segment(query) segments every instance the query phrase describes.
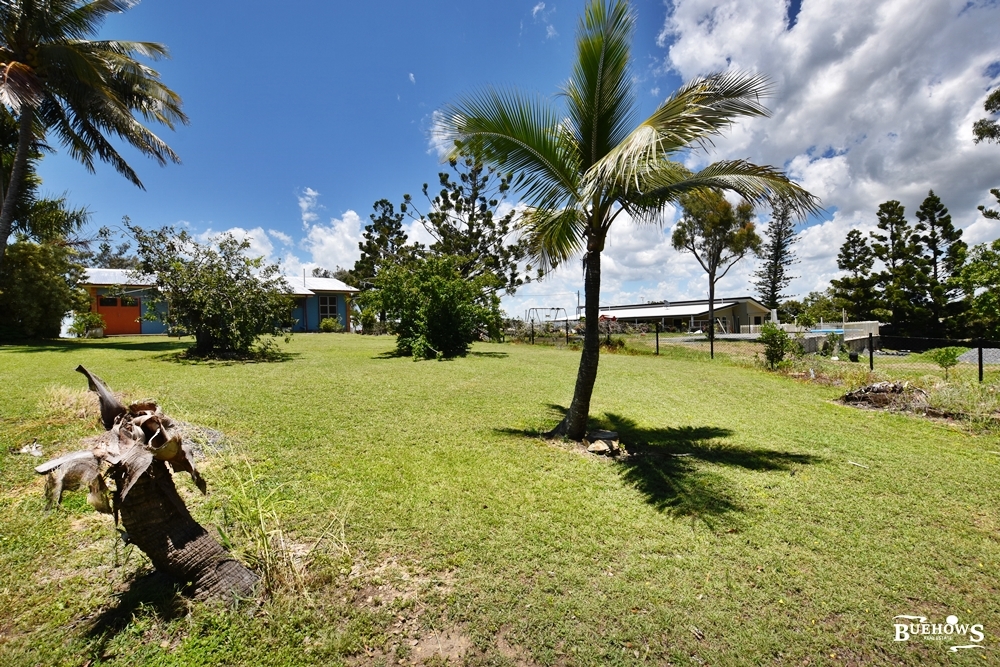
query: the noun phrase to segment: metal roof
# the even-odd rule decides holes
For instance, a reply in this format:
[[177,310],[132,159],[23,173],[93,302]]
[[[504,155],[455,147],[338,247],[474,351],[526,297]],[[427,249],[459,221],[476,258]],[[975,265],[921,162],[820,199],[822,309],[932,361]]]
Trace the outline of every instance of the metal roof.
[[[155,283],[151,276],[142,276],[136,277],[132,271],[123,269],[85,268],[86,277],[85,284],[99,286],[150,286]],[[289,293],[295,296],[308,296],[324,292],[339,292],[354,293],[358,291],[339,280],[330,278],[283,276],[290,288]]]
[[[702,315],[708,313],[708,306],[707,302],[668,306],[664,305],[656,306],[644,306],[632,308],[625,307],[603,308],[599,311],[601,315],[623,319],[664,318],[678,318]],[[736,302],[716,302],[715,306],[716,310],[727,308],[736,304]]]
[[285,276],[285,279],[292,288],[294,294],[299,294],[306,295],[318,292],[347,292],[351,293],[360,291],[335,278],[324,278],[308,276],[303,277],[295,276]]
[[[709,310],[709,303],[708,299],[668,302],[613,306],[607,306],[600,308],[600,314],[609,317],[615,317],[621,319],[645,319],[678,318],[707,315]],[[715,300],[715,310],[724,309],[742,303],[747,303],[766,313],[768,308],[752,297],[744,296]]]
[[86,284],[95,285],[120,285],[147,286],[152,285],[154,281],[151,276],[136,276],[132,271],[124,269],[88,268],[84,269],[86,276]]

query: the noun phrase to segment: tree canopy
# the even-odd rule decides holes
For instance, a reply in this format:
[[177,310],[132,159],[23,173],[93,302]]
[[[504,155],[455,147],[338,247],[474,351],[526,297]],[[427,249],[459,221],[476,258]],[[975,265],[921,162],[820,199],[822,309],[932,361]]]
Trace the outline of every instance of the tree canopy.
[[[739,160],[719,161],[693,173],[676,160],[693,145],[701,145],[722,132],[740,117],[764,116],[768,112],[759,100],[770,90],[763,76],[733,71],[704,77],[686,84],[660,104],[651,116],[635,126],[637,81],[633,76],[630,45],[636,19],[625,0],[590,0],[578,25],[575,66],[559,98],[566,104],[560,109],[543,98],[513,89],[487,87],[446,107],[441,114],[443,135],[455,142],[452,158],[466,153],[479,156],[484,163],[515,174],[513,184],[528,205],[522,222],[530,250],[543,270],[583,253],[587,322],[597,322],[601,279],[601,257],[611,224],[624,212],[640,223],[660,223],[663,207],[689,191],[716,188],[732,191],[754,204],[771,203],[784,197],[799,216],[816,210],[816,200],[777,169]],[[554,431],[579,440],[585,435],[599,358],[600,338],[596,327],[587,325],[574,396],[565,419]]]

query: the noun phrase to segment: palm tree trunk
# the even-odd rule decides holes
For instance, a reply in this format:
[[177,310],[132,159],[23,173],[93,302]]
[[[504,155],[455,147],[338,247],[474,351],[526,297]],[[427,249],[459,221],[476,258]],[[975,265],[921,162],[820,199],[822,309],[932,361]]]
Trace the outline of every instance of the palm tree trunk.
[[709,273],[709,325],[708,334],[710,345],[710,358],[714,360],[714,330],[715,326],[714,317],[714,305],[715,283],[715,278],[714,273]]
[[585,311],[586,323],[583,347],[574,394],[568,414],[552,433],[554,435],[564,435],[573,440],[583,440],[587,430],[590,402],[597,375],[600,349],[599,310],[601,263],[601,254],[599,250],[590,249],[586,257],[585,280]]
[[207,531],[192,518],[176,489],[171,474],[164,462],[155,460],[139,478],[119,506],[122,522],[127,532],[129,540],[148,556],[157,570],[167,574],[190,588],[190,592],[196,599],[215,599],[230,600],[241,597],[250,597],[259,578],[230,555]]
[[19,120],[18,143],[13,162],[10,181],[0,211],[0,268],[2,268],[3,260],[11,231],[17,201],[22,187],[31,145],[34,114],[33,109],[25,103],[22,108]]

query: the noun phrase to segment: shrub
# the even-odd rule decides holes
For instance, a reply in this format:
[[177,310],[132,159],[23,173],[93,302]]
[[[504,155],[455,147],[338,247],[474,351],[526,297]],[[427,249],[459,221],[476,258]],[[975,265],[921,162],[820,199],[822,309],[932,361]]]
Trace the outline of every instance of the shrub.
[[928,351],[923,355],[941,367],[945,372],[945,379],[948,380],[948,372],[950,368],[957,365],[961,355],[968,351],[968,348],[958,347],[945,347],[933,349]]
[[260,340],[265,336],[283,336],[291,318],[292,303],[286,283],[277,265],[266,263],[262,257],[251,258],[246,255],[250,248],[249,240],[239,240],[227,233],[216,237],[210,245],[198,243],[185,231],[178,232],[169,226],[149,232],[133,225],[126,225],[137,242],[139,266],[135,273],[153,277],[157,298],[147,300],[148,314],[144,317],[155,317],[154,307],[159,300],[168,304],[163,319],[171,331],[182,330],[195,337],[195,346],[187,353],[194,357],[247,358],[272,355],[274,347]]
[[69,332],[78,337],[88,337],[98,330],[104,329],[106,325],[103,316],[98,313],[87,311],[89,312],[77,312],[74,317],[72,324],[69,328]]
[[330,333],[341,333],[344,331],[344,327],[338,318],[325,318],[321,320],[319,327],[321,332]]
[[783,361],[786,354],[793,349],[794,342],[784,330],[772,322],[767,322],[762,326],[759,340],[764,346],[764,354],[767,365],[773,370]]

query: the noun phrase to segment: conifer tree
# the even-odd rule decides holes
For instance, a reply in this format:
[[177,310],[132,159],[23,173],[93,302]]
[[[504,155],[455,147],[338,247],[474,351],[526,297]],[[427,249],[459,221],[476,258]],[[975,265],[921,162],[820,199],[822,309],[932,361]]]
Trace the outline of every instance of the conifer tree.
[[878,284],[881,288],[881,305],[891,312],[890,320],[894,335],[919,336],[927,335],[930,316],[929,299],[929,280],[926,273],[927,263],[923,251],[920,229],[916,229],[906,220],[904,207],[897,200],[891,200],[879,205],[877,227],[885,233],[871,232],[874,255],[885,265],[885,270],[878,275]]
[[848,234],[845,242],[841,247],[838,257],[838,268],[849,273],[844,278],[832,280],[834,298],[847,312],[851,321],[866,321],[872,319],[877,305],[875,297],[875,284],[877,279],[872,273],[875,259],[875,255],[867,240],[858,229],[852,229]]
[[962,230],[954,227],[948,210],[932,189],[915,214],[919,222],[916,228],[921,233],[920,240],[926,250],[925,256],[929,291],[928,300],[930,310],[929,335],[943,337],[949,328],[947,324],[961,311],[961,302],[954,301],[959,287],[952,279],[960,270],[965,260],[967,245],[961,240]]
[[755,273],[755,286],[763,304],[770,309],[777,309],[782,301],[791,297],[782,293],[795,277],[788,274],[789,267],[798,262],[792,247],[796,239],[790,208],[785,202],[779,202],[772,209],[772,219],[765,232],[765,239],[760,257],[764,260],[762,265]]

